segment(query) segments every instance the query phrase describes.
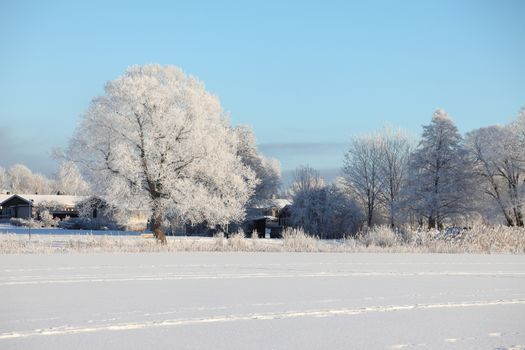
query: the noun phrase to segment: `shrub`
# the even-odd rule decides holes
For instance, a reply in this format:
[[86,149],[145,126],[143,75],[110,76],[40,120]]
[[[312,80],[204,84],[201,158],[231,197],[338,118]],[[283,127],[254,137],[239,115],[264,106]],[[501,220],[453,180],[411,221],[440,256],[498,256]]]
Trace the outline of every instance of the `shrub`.
[[244,232],[240,229],[239,231],[233,234],[228,240],[228,245],[231,250],[236,251],[245,251],[249,250],[250,245],[245,238]]
[[300,252],[310,252],[317,251],[317,243],[318,239],[314,237],[307,235],[302,228],[287,228],[282,232],[283,240],[283,248],[285,251]]
[[477,226],[463,232],[461,236],[450,239],[436,231],[412,230],[406,229],[401,232],[395,232],[385,226],[374,228],[356,237],[342,240],[321,240],[308,234],[302,229],[286,228],[283,233],[283,239],[260,239],[250,240],[245,238],[241,230],[227,239],[221,231],[212,238],[206,237],[197,238],[191,237],[168,237],[167,245],[159,245],[155,239],[149,239],[137,236],[54,235],[34,235],[28,240],[28,235],[8,234],[0,234],[0,254],[25,253],[108,252],[155,252],[178,251],[216,251],[301,252],[392,252],[415,253],[502,253],[525,254],[525,228],[498,226]]
[[396,245],[400,241],[397,236],[395,232],[390,228],[386,226],[378,226],[370,229],[364,233],[358,235],[359,241],[367,247],[369,246],[390,247]]

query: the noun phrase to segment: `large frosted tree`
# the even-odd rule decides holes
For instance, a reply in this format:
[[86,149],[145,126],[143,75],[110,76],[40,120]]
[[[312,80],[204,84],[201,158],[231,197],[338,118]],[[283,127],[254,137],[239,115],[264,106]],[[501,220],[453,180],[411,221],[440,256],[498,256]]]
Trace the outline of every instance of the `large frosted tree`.
[[417,214],[427,219],[429,228],[441,228],[446,220],[467,214],[472,210],[474,187],[472,176],[472,165],[469,161],[466,151],[462,143],[462,138],[453,122],[444,110],[439,109],[435,112],[430,124],[423,127],[423,136],[411,158],[408,193],[408,201]]
[[218,98],[206,91],[203,83],[174,66],[147,65],[130,67],[122,76],[106,84],[104,95],[94,99],[82,119],[70,144],[69,155],[83,166],[96,191],[102,193],[108,202],[122,209],[147,208],[152,212],[153,232],[161,242],[165,242],[162,224],[166,217],[176,217],[185,222],[198,223],[205,222],[210,225],[222,225],[241,220],[244,216],[244,206],[252,194],[256,182],[254,172],[242,163],[237,151],[238,141],[229,124]]

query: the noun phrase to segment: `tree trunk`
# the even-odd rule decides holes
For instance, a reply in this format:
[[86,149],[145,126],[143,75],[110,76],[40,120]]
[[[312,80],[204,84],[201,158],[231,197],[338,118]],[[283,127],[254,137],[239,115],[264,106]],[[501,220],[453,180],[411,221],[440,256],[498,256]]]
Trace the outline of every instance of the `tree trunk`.
[[369,207],[369,211],[367,221],[368,227],[371,228],[373,223],[373,208],[371,207]]
[[373,223],[374,205],[373,198],[371,198],[370,192],[368,189],[367,193],[368,197],[368,208],[367,223],[369,228],[371,228]]
[[159,205],[154,205],[153,211],[152,224],[152,230],[155,237],[159,242],[163,245],[167,243],[166,239],[165,234],[162,227],[162,212]]
[[428,228],[429,230],[435,228],[436,224],[436,221],[433,216],[430,216],[428,219]]
[[516,220],[516,226],[521,227],[525,226],[524,225],[523,218],[521,211],[521,206],[516,206],[514,209],[514,213]]
[[[390,204],[390,226],[393,230],[395,228],[395,224],[394,211],[393,204]],[[390,202],[393,203],[393,201]]]

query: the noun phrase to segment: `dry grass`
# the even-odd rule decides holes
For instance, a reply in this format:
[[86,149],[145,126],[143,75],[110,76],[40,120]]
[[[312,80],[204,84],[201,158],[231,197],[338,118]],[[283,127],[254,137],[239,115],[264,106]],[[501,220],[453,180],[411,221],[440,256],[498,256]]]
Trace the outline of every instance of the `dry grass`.
[[167,245],[159,245],[154,239],[135,236],[58,235],[35,235],[29,240],[27,235],[7,234],[0,234],[0,254],[19,254],[32,253],[37,254],[62,253],[135,252],[204,251],[292,252],[370,252],[413,253],[499,253],[525,254],[525,229],[500,226],[493,227],[477,226],[457,236],[448,237],[433,231],[415,231],[405,230],[397,233],[386,227],[377,227],[355,237],[341,240],[322,240],[308,235],[301,229],[286,229],[283,233],[283,239],[269,239],[245,238],[244,232],[238,232],[227,238],[222,233],[212,237],[168,237]]
[[305,233],[302,229],[290,228],[286,228],[283,233],[283,250],[291,252],[312,252],[319,251],[320,247],[320,241],[315,237],[310,236]]

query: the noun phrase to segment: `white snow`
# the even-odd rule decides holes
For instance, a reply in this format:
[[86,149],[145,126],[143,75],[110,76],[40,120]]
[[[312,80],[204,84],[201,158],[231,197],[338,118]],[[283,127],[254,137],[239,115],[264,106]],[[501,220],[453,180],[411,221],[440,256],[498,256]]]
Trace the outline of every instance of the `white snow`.
[[525,258],[515,255],[378,254],[238,253],[142,253],[126,254],[2,255],[0,262],[0,349],[147,349],[401,349],[417,347],[435,349],[523,349],[525,345]]

